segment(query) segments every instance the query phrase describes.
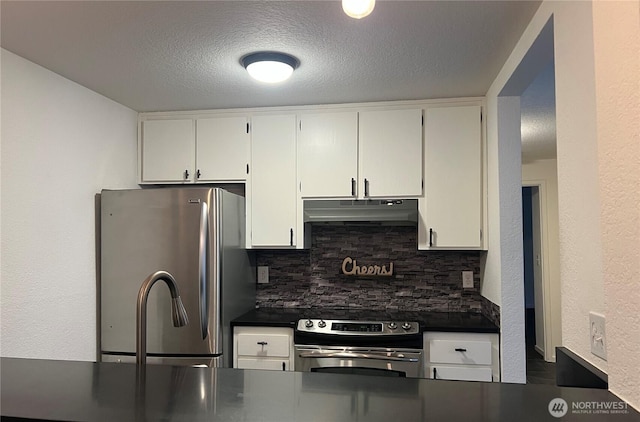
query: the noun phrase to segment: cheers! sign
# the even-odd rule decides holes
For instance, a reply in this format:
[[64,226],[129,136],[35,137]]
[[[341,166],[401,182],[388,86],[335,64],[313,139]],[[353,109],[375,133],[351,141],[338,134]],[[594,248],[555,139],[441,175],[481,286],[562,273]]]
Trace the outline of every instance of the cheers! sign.
[[345,257],[342,263],[341,269],[343,274],[351,276],[393,276],[393,262],[389,262],[389,267],[388,270],[386,265],[382,266],[377,265],[363,266],[358,266],[357,261],[349,257]]

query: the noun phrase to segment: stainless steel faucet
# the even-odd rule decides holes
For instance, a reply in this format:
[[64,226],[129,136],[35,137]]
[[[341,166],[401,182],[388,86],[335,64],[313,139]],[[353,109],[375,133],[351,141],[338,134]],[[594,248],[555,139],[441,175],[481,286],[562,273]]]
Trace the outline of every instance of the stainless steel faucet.
[[169,273],[165,271],[157,271],[145,279],[142,284],[139,291],[137,300],[136,327],[136,361],[137,365],[146,365],[146,337],[147,326],[146,322],[147,312],[147,301],[149,292],[156,281],[161,280],[165,282],[170,290],[172,306],[172,318],[174,327],[181,327],[188,324],[188,317],[185,309],[180,297],[178,286],[174,277]]

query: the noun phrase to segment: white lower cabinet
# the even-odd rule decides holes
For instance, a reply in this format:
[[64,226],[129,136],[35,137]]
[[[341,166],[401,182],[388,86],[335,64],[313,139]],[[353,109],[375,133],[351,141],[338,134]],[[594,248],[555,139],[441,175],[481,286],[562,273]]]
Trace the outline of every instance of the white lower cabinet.
[[493,381],[491,368],[487,367],[461,367],[438,365],[429,365],[428,370],[431,375],[429,378],[436,379],[471,381],[482,381],[489,382]]
[[293,371],[294,361],[293,331],[291,328],[279,327],[234,327],[234,341],[233,368],[246,369],[284,370],[289,371]]
[[498,334],[487,333],[424,332],[425,378],[437,379],[473,381],[500,381],[499,344]]

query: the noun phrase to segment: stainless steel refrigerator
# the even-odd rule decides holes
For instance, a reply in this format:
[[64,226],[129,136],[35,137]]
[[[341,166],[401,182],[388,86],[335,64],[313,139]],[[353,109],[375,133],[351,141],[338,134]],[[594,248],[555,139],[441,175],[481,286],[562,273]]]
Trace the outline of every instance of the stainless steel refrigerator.
[[136,305],[138,292],[143,281],[152,273],[163,269],[175,277],[190,323],[184,327],[174,327],[171,318],[171,303],[169,290],[163,282],[156,283],[150,291],[147,304],[147,362],[185,365],[232,366],[230,320],[255,307],[255,267],[245,247],[245,199],[220,188],[192,188],[184,187],[129,190],[103,190],[100,196],[100,299],[99,303],[101,360],[111,362],[135,362],[136,334]]

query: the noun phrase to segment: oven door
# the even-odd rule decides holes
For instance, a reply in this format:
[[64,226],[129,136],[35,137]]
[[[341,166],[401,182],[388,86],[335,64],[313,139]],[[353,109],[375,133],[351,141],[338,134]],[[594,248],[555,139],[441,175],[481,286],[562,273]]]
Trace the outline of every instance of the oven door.
[[295,370],[303,372],[322,372],[385,376],[418,378],[423,376],[423,355],[421,349],[401,349],[358,347],[295,345]]

